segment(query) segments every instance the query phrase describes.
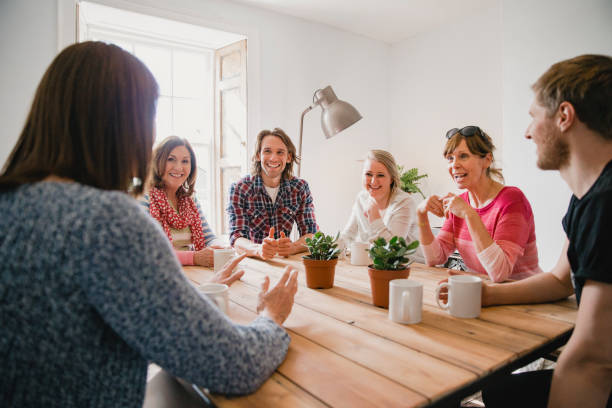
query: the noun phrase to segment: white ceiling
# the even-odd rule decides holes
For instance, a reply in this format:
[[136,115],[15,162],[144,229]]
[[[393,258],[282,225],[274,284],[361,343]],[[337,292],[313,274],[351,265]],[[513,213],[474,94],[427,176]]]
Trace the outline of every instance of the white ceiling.
[[474,12],[494,5],[497,0],[232,0],[235,2],[328,25],[343,30],[392,44],[447,23],[461,24],[461,18]]

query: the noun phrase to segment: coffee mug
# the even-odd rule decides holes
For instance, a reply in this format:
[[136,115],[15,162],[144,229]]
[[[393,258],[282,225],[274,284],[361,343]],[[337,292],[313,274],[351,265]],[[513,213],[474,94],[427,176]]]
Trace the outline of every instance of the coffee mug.
[[370,244],[362,242],[352,242],[350,248],[350,261],[352,265],[357,265],[366,266],[371,264],[368,251]]
[[213,268],[215,272],[219,271],[229,260],[233,258],[234,254],[234,250],[231,248],[225,248],[221,249],[214,249]]
[[389,319],[397,323],[410,324],[420,323],[422,316],[422,308],[423,286],[420,282],[408,279],[396,279],[390,281],[389,292]]
[[217,283],[207,283],[203,284],[198,288],[200,292],[206,295],[210,300],[214,302],[223,313],[227,314],[229,307],[229,289],[228,285]]
[[[439,285],[436,290],[436,300],[439,307],[450,312],[450,315],[461,318],[474,318],[479,316],[481,308],[482,279],[478,277],[469,275],[456,275],[448,277],[448,282],[444,282]],[[448,301],[442,304],[439,297],[441,289],[448,288]]]

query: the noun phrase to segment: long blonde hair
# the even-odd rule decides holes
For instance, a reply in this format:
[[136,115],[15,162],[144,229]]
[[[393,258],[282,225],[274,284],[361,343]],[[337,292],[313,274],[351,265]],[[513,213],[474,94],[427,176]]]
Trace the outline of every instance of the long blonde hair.
[[385,166],[388,171],[390,175],[391,180],[390,191],[390,196],[400,185],[400,177],[397,164],[392,154],[384,150],[373,149],[373,150],[368,151],[366,158],[367,159],[379,162]]

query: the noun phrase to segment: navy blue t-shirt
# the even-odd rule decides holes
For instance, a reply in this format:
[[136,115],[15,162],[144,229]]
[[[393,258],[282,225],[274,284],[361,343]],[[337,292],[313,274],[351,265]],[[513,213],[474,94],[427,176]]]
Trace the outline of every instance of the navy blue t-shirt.
[[573,194],[567,212],[562,221],[563,227],[569,240],[569,245],[567,253],[572,273],[572,278],[578,303],[579,304],[583,286],[587,279],[601,282],[612,283],[612,160],[606,166],[599,177],[584,196],[580,200]]

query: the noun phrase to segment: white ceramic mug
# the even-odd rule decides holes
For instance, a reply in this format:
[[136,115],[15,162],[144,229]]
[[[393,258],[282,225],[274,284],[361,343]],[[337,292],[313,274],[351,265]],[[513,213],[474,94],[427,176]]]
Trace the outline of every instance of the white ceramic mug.
[[228,285],[217,283],[207,283],[203,284],[198,288],[200,292],[206,295],[209,299],[215,303],[222,312],[226,314],[229,308],[229,289]]
[[368,252],[370,244],[362,242],[355,242],[357,241],[351,243],[350,250],[350,261],[352,265],[356,265],[367,266],[371,263],[369,256],[369,252]]
[[213,268],[215,272],[219,271],[229,260],[233,258],[234,254],[234,249],[230,248],[225,248],[221,249],[214,249]]
[[[436,300],[439,307],[450,312],[450,315],[461,318],[474,318],[479,316],[481,309],[482,279],[476,276],[466,275],[456,275],[448,277],[448,282],[444,282],[439,285],[436,290]],[[448,299],[447,303],[441,303],[439,296],[441,289],[448,288]]]
[[422,283],[414,280],[406,279],[396,279],[389,282],[389,319],[397,323],[410,324],[420,323],[422,316],[422,309],[423,287]]

